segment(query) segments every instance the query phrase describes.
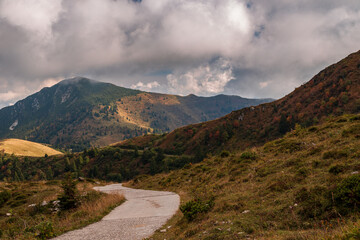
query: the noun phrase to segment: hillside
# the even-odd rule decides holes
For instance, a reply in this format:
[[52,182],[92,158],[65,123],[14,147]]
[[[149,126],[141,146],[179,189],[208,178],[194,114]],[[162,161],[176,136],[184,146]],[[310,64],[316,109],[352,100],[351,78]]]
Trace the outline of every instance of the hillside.
[[42,144],[37,143],[18,139],[6,139],[1,141],[0,142],[0,152],[2,152],[10,155],[13,154],[17,156],[42,157],[46,155],[50,156],[55,155],[60,155],[64,154],[60,152]]
[[125,139],[150,133],[162,133],[186,125],[218,118],[235,110],[269,101],[269,99],[247,99],[235,96],[229,96],[221,95],[213,97],[199,97],[191,95],[185,97],[145,92],[119,87],[112,84],[98,82],[84,78],[73,78],[61,82],[49,88],[45,88],[12,106],[7,107],[0,110],[0,138],[19,138],[39,142],[48,143],[60,148],[72,148],[75,152],[91,146],[104,146]]
[[[184,153],[188,154],[192,154],[196,153],[204,156],[209,152],[218,152],[225,148],[229,150],[259,145],[282,136],[287,132],[294,128],[296,122],[302,126],[310,126],[320,122],[329,115],[340,115],[346,113],[358,113],[360,110],[360,51],[350,55],[339,62],[328,67],[313,77],[310,81],[294,90],[293,92],[279,100],[254,107],[250,107],[235,111],[221,118],[211,121],[187,126],[176,130],[154,141],[152,147],[160,147],[168,153],[180,154]],[[124,146],[135,145],[141,148],[144,147],[140,138],[135,138],[120,144]]]
[[323,124],[307,128],[297,127],[283,138],[270,142],[261,147],[251,148],[244,151],[223,152],[219,155],[211,156],[200,163],[186,165],[183,169],[153,176],[140,176],[127,185],[134,187],[156,190],[174,191],[181,195],[182,204],[194,199],[198,204],[193,203],[193,211],[201,211],[206,208],[204,204],[208,204],[213,207],[207,212],[196,215],[192,221],[188,221],[180,213],[168,223],[172,227],[167,229],[166,233],[158,232],[153,239],[342,239],[359,239],[351,236],[360,236],[360,222],[358,216],[360,176],[359,158],[360,154],[360,115],[345,115],[326,120]]

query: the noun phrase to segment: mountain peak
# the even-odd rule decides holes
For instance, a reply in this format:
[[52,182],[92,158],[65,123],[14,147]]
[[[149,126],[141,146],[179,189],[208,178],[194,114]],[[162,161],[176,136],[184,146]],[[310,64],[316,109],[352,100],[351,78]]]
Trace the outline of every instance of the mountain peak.
[[58,83],[61,85],[74,84],[83,84],[96,83],[100,83],[100,82],[87,78],[78,76],[76,77],[65,79]]

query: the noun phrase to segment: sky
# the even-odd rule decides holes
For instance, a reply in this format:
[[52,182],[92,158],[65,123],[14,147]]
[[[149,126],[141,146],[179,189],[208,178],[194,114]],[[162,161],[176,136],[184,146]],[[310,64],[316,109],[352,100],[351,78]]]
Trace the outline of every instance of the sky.
[[183,95],[193,94],[204,96],[227,94],[253,98],[281,98],[309,80],[317,73],[325,67],[360,49],[360,0],[253,0],[83,0],[79,1],[67,0],[0,0],[0,107],[8,106],[42,88],[51,86],[66,78],[81,76],[104,82],[110,82],[120,86],[150,91]]

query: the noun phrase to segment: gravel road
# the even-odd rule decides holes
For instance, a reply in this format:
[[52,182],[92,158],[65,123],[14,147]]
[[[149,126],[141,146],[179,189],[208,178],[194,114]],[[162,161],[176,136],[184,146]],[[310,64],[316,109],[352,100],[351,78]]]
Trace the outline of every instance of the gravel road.
[[84,228],[66,233],[54,239],[57,240],[73,240],[82,239],[93,240],[97,239],[104,240],[112,240],[116,239],[127,240],[132,240],[141,239],[149,237],[158,229],[166,223],[177,211],[180,203],[180,198],[177,194],[170,192],[156,191],[133,189],[124,187],[120,184],[113,184],[102,187],[95,187],[96,190],[108,193],[112,193],[116,192],[124,195],[127,201],[112,211],[99,222],[90,225]]

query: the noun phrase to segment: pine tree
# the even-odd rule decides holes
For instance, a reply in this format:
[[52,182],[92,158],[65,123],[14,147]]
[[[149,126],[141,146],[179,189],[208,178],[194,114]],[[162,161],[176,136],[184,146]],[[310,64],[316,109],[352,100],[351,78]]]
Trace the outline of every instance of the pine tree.
[[78,159],[78,165],[79,167],[83,166],[84,162],[84,160],[82,156],[81,155]]
[[53,178],[53,174],[54,176],[51,166],[48,166],[46,173],[46,176],[47,180],[52,180]]
[[68,157],[65,158],[65,164],[64,162],[65,166],[65,170],[63,171],[68,172],[71,170],[70,165],[70,161]]
[[72,172],[77,172],[77,168],[76,163],[75,161],[72,161],[72,165],[71,168]]
[[70,173],[66,174],[64,179],[62,182],[62,186],[61,186],[63,190],[63,194],[61,194],[58,198],[58,199],[60,202],[60,207],[62,210],[66,210],[74,208],[78,206],[79,202],[78,197],[78,193],[76,187],[76,181],[75,181],[72,179]]

